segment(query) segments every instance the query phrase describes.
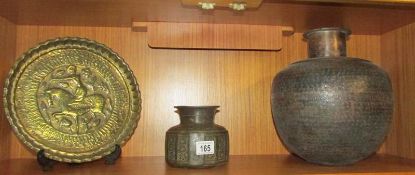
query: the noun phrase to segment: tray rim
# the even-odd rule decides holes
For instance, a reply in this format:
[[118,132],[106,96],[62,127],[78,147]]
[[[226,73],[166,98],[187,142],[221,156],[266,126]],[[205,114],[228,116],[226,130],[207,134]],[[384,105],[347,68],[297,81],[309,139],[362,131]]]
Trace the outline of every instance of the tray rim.
[[[111,153],[115,147],[116,144],[123,145],[132,137],[141,117],[142,104],[141,95],[138,84],[133,72],[123,58],[110,48],[105,45],[90,39],[77,37],[60,37],[48,40],[47,40],[38,44],[34,47],[29,49],[19,57],[10,70],[5,82],[3,92],[3,105],[6,117],[8,119],[9,123],[20,142],[27,147],[37,152],[44,148],[46,157],[62,162],[73,163],[77,163],[88,162],[99,159]],[[15,104],[11,96],[13,95],[16,87],[15,84],[20,79],[16,76],[24,72],[24,69],[31,60],[33,55],[37,54],[45,49],[66,45],[84,47],[109,54],[105,58],[112,61],[119,71],[123,73],[122,75],[128,88],[128,92],[130,100],[130,118],[126,128],[115,139],[114,143],[107,145],[96,150],[79,154],[82,156],[76,156],[77,153],[70,153],[53,149],[43,144],[41,144],[27,133],[22,125],[17,122],[18,118],[16,113],[14,110]],[[94,154],[101,153],[98,155]]]

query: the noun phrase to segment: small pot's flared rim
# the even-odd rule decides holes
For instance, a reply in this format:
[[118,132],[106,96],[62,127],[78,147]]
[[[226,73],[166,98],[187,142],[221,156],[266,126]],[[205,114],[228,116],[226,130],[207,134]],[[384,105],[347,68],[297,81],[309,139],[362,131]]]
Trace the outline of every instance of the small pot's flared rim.
[[181,108],[181,109],[185,108],[200,109],[215,108],[219,108],[220,106],[209,105],[195,106],[185,106],[181,105],[183,106],[175,106],[173,107],[177,109]]
[[308,39],[311,34],[316,32],[329,31],[337,31],[343,33],[347,36],[351,34],[352,33],[350,29],[343,27],[324,27],[322,28],[318,28],[310,30],[304,33],[303,36],[306,39]]

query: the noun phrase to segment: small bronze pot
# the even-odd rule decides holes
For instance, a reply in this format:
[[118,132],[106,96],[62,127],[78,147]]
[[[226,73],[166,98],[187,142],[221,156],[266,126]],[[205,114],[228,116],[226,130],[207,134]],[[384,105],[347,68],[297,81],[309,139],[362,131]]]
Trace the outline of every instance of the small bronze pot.
[[180,117],[180,124],[171,128],[166,132],[165,149],[165,157],[168,164],[175,167],[198,168],[203,168],[216,166],[224,164],[228,161],[229,153],[229,139],[228,132],[225,128],[214,123],[214,117],[218,110],[217,110],[219,106],[175,106]]

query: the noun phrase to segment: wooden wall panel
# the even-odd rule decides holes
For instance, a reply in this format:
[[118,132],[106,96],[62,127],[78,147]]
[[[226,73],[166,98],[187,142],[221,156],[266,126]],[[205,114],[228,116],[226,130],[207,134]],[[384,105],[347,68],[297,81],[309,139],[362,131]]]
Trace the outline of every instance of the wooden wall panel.
[[[289,37],[283,37],[283,48],[281,52],[263,51],[236,51],[214,50],[186,50],[152,49],[147,46],[147,33],[131,32],[131,28],[91,27],[47,26],[19,26],[17,30],[17,49],[16,54],[20,55],[24,51],[40,42],[54,37],[71,36],[87,37],[98,41],[107,45],[124,57],[133,70],[138,80],[142,94],[143,106],[142,117],[132,139],[124,147],[123,156],[157,156],[164,155],[164,135],[166,130],[179,122],[178,116],[174,111],[173,105],[220,105],[221,107],[216,119],[217,123],[224,126],[229,130],[231,147],[229,152],[233,155],[268,154],[287,154],[286,150],[277,137],[272,120],[270,104],[270,90],[273,77],[288,64],[306,57],[306,44],[303,40],[302,34],[297,33]],[[349,42],[349,55],[370,58],[378,63],[380,59],[380,36],[353,35]],[[19,158],[34,157],[13,135],[10,158]]]
[[384,34],[381,37],[381,45],[382,65],[389,73],[393,83],[395,95],[395,103],[394,120],[392,130],[385,145],[386,152],[391,154],[409,158],[415,158],[415,80],[415,23],[403,27]]
[[[0,70],[0,97],[3,97],[3,87],[4,81],[7,76],[9,69],[14,62],[16,41],[16,25],[1,17],[0,18],[0,59],[1,63]],[[10,142],[11,128],[9,127],[9,123],[4,114],[3,101],[4,100],[0,100],[0,137],[1,141],[0,148],[0,160],[9,158]]]

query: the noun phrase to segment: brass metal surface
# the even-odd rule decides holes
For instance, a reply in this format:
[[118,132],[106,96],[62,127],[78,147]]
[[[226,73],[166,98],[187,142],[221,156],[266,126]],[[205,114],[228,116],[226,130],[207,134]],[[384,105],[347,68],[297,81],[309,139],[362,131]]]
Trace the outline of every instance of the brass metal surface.
[[131,136],[137,125],[141,108],[141,100],[137,82],[132,72],[122,58],[104,45],[83,38],[59,38],[44,42],[24,53],[10,72],[4,88],[4,102],[6,115],[13,129],[20,140],[27,146],[35,151],[44,150],[47,157],[58,161],[79,163],[98,159],[112,152],[116,144],[123,144]]

